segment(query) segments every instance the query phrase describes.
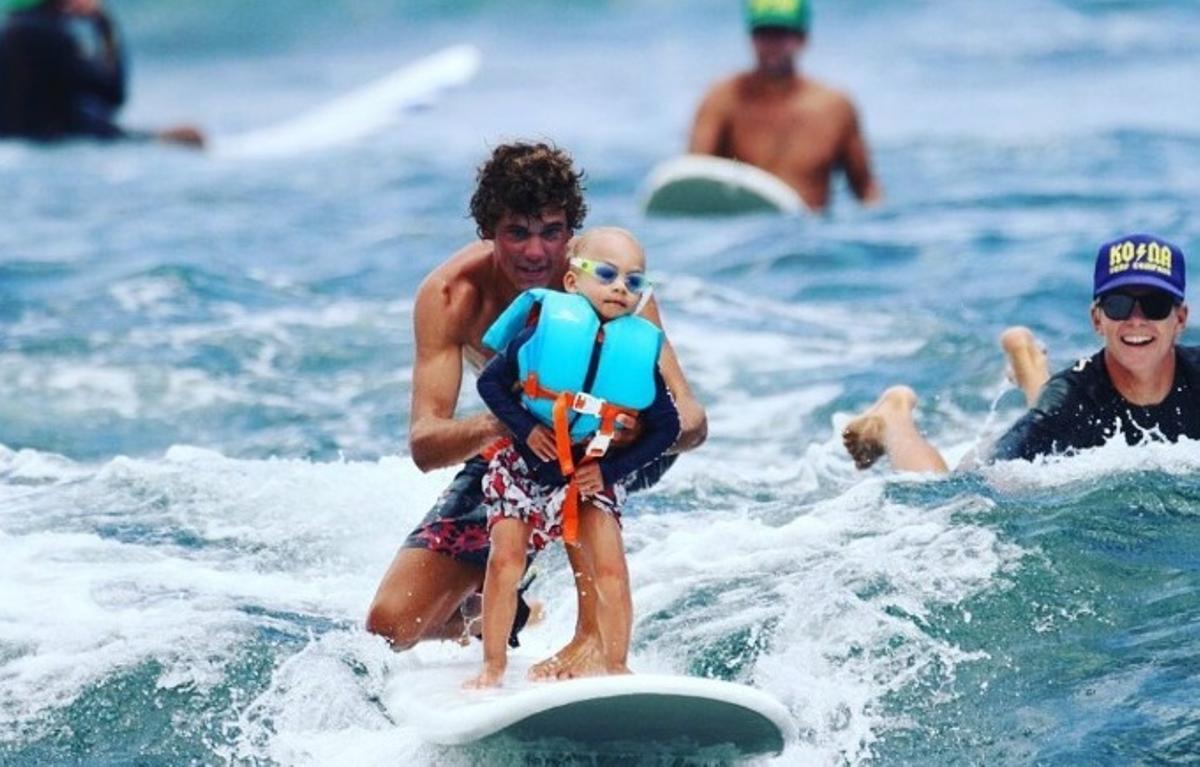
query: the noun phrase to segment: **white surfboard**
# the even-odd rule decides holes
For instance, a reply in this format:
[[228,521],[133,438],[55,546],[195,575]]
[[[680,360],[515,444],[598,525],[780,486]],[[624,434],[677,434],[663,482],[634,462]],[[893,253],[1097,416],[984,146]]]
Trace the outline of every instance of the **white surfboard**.
[[808,212],[808,208],[792,187],[771,173],[745,163],[706,155],[685,155],[659,164],[647,178],[642,191],[643,210],[650,215],[726,215],[754,213],[776,213],[795,214]]
[[715,680],[665,675],[632,675],[537,683],[518,682],[516,688],[466,692],[427,699],[429,715],[420,716],[416,728],[425,741],[443,746],[472,746],[612,754],[649,753],[679,755],[705,754],[731,758],[780,753],[796,733],[787,708],[767,693],[748,686]]
[[220,158],[247,159],[277,158],[298,155],[350,144],[375,134],[390,125],[407,109],[423,105],[444,90],[468,83],[480,68],[481,56],[479,49],[471,45],[458,45],[446,49],[400,68],[389,74],[296,117],[264,128],[213,142],[213,153]]

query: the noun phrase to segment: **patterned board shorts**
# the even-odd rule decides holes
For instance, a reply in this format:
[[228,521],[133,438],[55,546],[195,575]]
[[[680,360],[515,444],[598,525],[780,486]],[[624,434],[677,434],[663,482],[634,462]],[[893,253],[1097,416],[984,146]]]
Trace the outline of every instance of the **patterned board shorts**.
[[[403,543],[402,548],[420,548],[448,555],[459,561],[481,567],[486,566],[489,553],[488,509],[484,502],[482,481],[488,470],[488,461],[479,455],[467,461],[435,503],[424,519]],[[678,455],[666,455],[628,476],[623,483],[628,493],[645,489],[655,484],[677,459]]]
[[[488,511],[488,529],[500,519],[506,517],[519,519],[531,526],[529,548],[534,552],[539,551],[552,541],[562,537],[562,511],[567,491],[567,486],[552,487],[539,483],[532,477],[525,462],[518,452],[510,446],[496,453],[489,463],[487,473],[483,480],[483,498]],[[627,495],[624,485],[619,481],[586,501],[614,516],[618,521]]]

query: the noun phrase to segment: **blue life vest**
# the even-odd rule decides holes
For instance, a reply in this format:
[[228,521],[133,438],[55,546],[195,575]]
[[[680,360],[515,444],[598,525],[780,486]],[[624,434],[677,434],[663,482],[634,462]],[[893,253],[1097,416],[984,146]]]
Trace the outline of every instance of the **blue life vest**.
[[[662,331],[651,322],[636,316],[625,316],[603,323],[587,299],[580,295],[536,288],[521,293],[492,325],[483,337],[483,344],[495,351],[502,351],[528,325],[531,313],[539,309],[535,330],[518,352],[518,371],[525,388],[523,403],[540,421],[553,428],[553,400],[531,395],[530,379],[548,391],[586,394],[622,409],[637,411],[651,405],[656,395],[655,374],[663,336]],[[577,409],[569,430],[572,441],[579,441],[600,429],[600,418]],[[597,356],[597,336],[602,333]],[[589,373],[594,366],[595,370],[589,382]]]

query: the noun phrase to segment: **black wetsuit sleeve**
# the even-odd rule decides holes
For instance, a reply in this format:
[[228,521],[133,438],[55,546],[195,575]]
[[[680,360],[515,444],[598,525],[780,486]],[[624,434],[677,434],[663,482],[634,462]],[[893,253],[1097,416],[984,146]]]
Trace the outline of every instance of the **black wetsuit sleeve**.
[[642,427],[642,433],[636,441],[625,447],[611,449],[607,455],[599,460],[601,473],[606,486],[620,480],[658,458],[676,442],[681,428],[679,415],[669,391],[660,373],[656,369],[655,374],[656,396],[652,403],[639,413],[638,420]]
[[1072,423],[1072,410],[1078,410],[1070,403],[1076,398],[1071,395],[1076,385],[1069,377],[1055,376],[1045,385],[1035,405],[1018,420],[993,446],[990,457],[994,460],[1032,460],[1037,457],[1076,448],[1088,446],[1078,433],[1081,425]]
[[102,99],[114,108],[122,105],[126,98],[126,69],[122,52],[111,22],[106,19],[96,22],[98,36],[103,40],[111,39],[113,47],[113,58],[111,62],[103,60],[104,54],[100,54],[94,59],[85,58],[73,41],[68,40],[72,53],[68,71],[77,93],[81,93],[96,96]]
[[540,423],[522,404],[519,387],[519,373],[517,363],[517,352],[532,334],[532,327],[520,332],[507,347],[492,358],[480,374],[477,384],[479,394],[492,413],[508,428],[517,442],[524,444],[532,430]]

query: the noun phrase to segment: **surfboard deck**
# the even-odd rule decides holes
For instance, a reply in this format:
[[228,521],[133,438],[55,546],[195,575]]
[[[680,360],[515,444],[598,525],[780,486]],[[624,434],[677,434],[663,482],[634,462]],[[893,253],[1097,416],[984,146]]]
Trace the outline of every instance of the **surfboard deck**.
[[216,140],[211,148],[214,156],[225,159],[264,159],[294,156],[353,143],[376,133],[393,123],[405,110],[424,105],[444,90],[464,84],[472,79],[480,68],[481,56],[479,49],[471,45],[456,45],[416,61],[405,64],[392,72],[296,117],[243,134]]
[[795,214],[808,212],[808,208],[796,192],[784,181],[762,169],[737,161],[705,155],[685,155],[661,163],[652,170],[643,187],[643,210],[650,215],[732,215],[758,213]]
[[[416,727],[425,741],[442,746],[523,747],[543,751],[585,751],[603,754],[648,752],[682,755],[717,753],[730,758],[781,753],[795,731],[787,708],[767,693],[748,686],[716,680],[666,675],[632,675],[581,679],[547,683],[518,683],[516,689],[446,692],[430,701],[437,715],[423,716]],[[466,676],[455,676],[458,685]]]

